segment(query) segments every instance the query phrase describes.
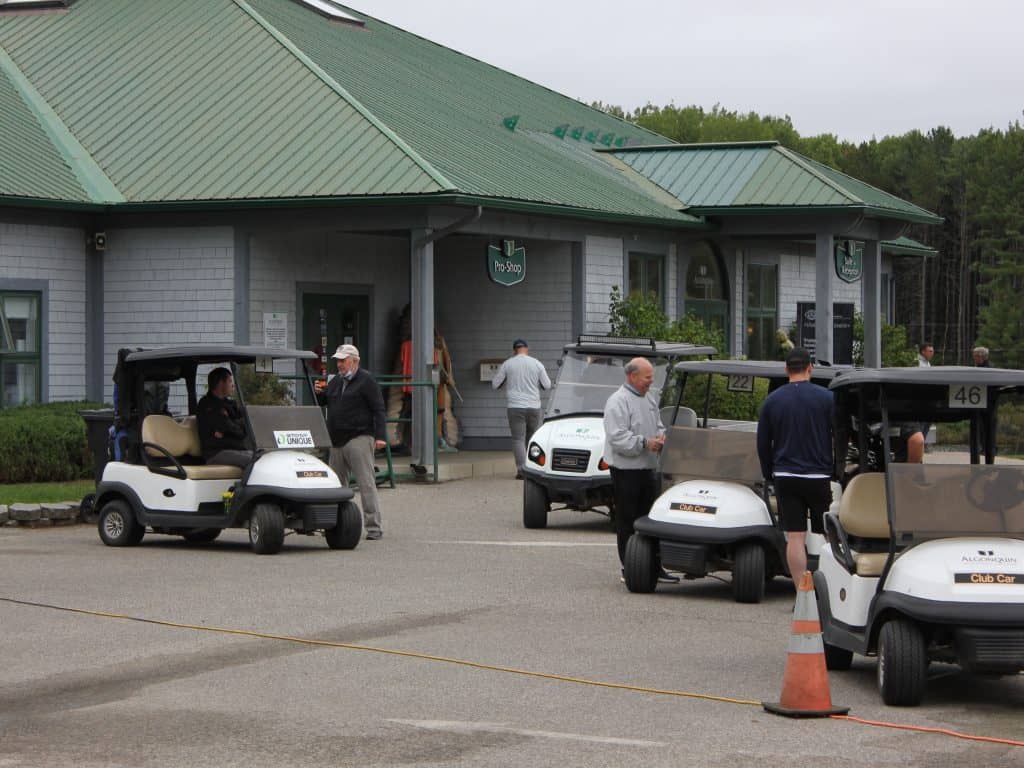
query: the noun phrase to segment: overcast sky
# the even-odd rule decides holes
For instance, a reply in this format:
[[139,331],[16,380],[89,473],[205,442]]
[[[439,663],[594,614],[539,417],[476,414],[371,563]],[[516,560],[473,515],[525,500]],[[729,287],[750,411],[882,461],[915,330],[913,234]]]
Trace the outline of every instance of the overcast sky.
[[605,0],[348,0],[351,7],[584,101],[598,100],[630,109],[646,103],[712,106],[790,117],[803,136],[827,132],[855,141],[944,125],[963,136],[991,126],[1002,128],[1021,117],[1024,106],[1024,2],[1017,0],[861,0],[854,2],[835,0],[632,0],[616,2]]

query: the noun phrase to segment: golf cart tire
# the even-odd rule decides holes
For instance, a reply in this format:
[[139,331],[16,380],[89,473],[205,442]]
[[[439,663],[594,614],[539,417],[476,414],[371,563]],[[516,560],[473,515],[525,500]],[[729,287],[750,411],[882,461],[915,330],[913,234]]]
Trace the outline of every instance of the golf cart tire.
[[928,664],[926,641],[919,627],[908,619],[896,618],[885,623],[879,635],[878,646],[878,663],[877,674],[879,691],[885,703],[891,706],[918,706],[924,697]]
[[189,543],[198,544],[208,543],[212,542],[218,538],[222,529],[216,528],[201,528],[188,531],[182,534],[184,540]]
[[333,528],[325,530],[324,535],[329,548],[333,550],[351,550],[356,548],[360,542],[362,531],[362,515],[357,505],[350,501],[340,503],[337,518],[337,525]]
[[546,492],[543,487],[529,479],[524,479],[523,509],[523,524],[526,529],[542,529],[547,527],[549,504]]
[[734,600],[739,603],[760,603],[764,597],[766,585],[766,554],[764,549],[759,543],[747,542],[739,546],[735,552],[732,573],[732,587]]
[[851,667],[854,653],[850,650],[831,645],[825,641],[824,646],[824,652],[826,667],[828,671],[848,671]]
[[124,499],[114,499],[102,505],[97,522],[99,536],[105,545],[115,547],[133,546],[140,543],[145,534],[145,527],[139,523],[130,505]]
[[654,592],[657,586],[660,567],[657,555],[657,541],[652,538],[635,532],[627,542],[624,559],[624,575],[627,588],[630,592],[645,594]]
[[252,512],[249,522],[249,535],[251,547],[256,554],[269,555],[278,553],[282,548],[285,534],[284,525],[284,515],[279,505],[272,503],[264,502],[256,505]]

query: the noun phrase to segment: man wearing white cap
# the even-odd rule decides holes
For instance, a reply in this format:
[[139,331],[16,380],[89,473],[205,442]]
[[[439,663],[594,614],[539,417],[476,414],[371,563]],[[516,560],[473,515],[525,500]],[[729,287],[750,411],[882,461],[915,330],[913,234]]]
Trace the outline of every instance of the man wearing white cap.
[[367,540],[376,540],[382,537],[381,519],[374,467],[374,451],[385,447],[385,405],[379,385],[371,375],[359,367],[359,350],[351,344],[340,345],[332,357],[337,361],[338,376],[332,377],[320,399],[327,404],[327,425],[331,440],[330,463],[344,485],[350,473],[354,475],[360,489]]

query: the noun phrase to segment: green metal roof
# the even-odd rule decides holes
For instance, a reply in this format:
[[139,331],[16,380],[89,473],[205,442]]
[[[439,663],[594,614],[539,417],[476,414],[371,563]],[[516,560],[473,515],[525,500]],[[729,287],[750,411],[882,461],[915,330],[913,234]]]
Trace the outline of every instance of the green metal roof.
[[909,237],[903,236],[892,240],[881,242],[882,251],[893,255],[908,256],[922,256],[929,257],[938,255],[938,250]]
[[878,217],[926,223],[939,223],[941,218],[924,209],[785,148],[773,141],[763,142],[650,146],[613,150],[610,154],[671,194],[696,214],[776,213],[838,209],[857,209]]
[[43,125],[12,81],[3,62],[4,54],[0,48],[0,195],[17,198],[55,198],[77,201],[87,200],[88,196],[60,151],[47,134]]
[[[663,138],[508,73],[348,9],[366,24],[339,23],[294,0],[80,0],[60,14],[0,14],[0,57],[6,58],[14,77],[0,80],[5,135],[23,154],[16,167],[6,151],[0,163],[0,195],[135,206],[211,202],[325,200],[463,196],[563,212],[699,226],[700,220],[647,195],[639,184],[595,161],[588,141],[553,137],[557,126],[581,127],[599,141],[652,142]],[[39,129],[66,133],[67,145],[81,148],[82,162],[61,170],[59,159],[77,156]],[[48,121],[32,114],[33,99],[51,115]],[[502,122],[517,114],[516,130],[508,130]],[[47,161],[31,160],[30,148]]]

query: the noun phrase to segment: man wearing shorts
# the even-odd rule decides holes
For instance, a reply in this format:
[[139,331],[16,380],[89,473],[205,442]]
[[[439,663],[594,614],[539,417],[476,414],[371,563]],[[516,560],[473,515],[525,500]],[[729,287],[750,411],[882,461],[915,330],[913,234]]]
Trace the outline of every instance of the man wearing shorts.
[[823,517],[831,502],[833,419],[833,396],[828,390],[810,382],[813,368],[808,351],[796,347],[785,360],[789,383],[772,392],[763,403],[758,423],[757,438],[758,455],[766,481],[773,481],[787,542],[787,563],[795,584],[807,568],[806,543],[807,520],[809,514],[812,532],[822,533],[824,529]]

